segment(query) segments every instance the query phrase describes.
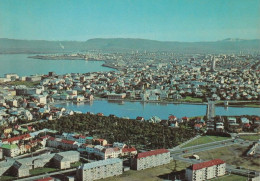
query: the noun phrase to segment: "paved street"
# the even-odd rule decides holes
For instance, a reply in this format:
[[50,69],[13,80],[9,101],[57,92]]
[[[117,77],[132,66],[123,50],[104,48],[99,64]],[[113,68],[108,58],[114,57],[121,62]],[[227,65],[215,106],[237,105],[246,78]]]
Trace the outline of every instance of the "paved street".
[[54,175],[67,173],[69,172],[76,171],[76,168],[72,168],[74,169],[69,169],[55,172],[42,174],[37,176],[34,176],[26,178],[20,179],[16,179],[19,181],[32,181],[38,179],[49,177]]

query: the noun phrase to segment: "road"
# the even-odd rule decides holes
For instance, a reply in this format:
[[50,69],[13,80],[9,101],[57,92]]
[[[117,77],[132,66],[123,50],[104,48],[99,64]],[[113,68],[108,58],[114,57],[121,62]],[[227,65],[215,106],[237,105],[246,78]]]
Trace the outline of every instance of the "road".
[[72,168],[72,169],[63,170],[55,172],[42,174],[41,175],[33,176],[27,178],[15,179],[18,181],[32,181],[38,179],[40,179],[48,177],[55,175],[62,174],[70,172],[76,171],[76,168]]

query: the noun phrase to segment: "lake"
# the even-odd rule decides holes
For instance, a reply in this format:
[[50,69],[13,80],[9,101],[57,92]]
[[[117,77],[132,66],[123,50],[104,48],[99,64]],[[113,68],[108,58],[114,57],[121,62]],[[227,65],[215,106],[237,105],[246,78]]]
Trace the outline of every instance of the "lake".
[[[170,114],[172,114],[179,118],[186,116],[191,117],[205,115],[206,113],[206,105],[186,104],[169,104],[153,103],[131,102],[126,101],[121,103],[109,102],[106,100],[97,100],[87,103],[71,103],[57,104],[56,107],[64,107],[76,111],[80,111],[84,113],[89,112],[98,113],[100,112],[107,116],[113,114],[119,117],[125,117],[134,118],[134,120],[137,116],[141,116],[147,119],[153,116],[157,116],[163,119],[167,119]],[[242,107],[227,107],[229,108],[221,107],[216,107],[216,115],[225,115],[229,116],[234,115],[256,115],[260,116],[260,108]]]
[[95,61],[73,60],[45,60],[28,58],[28,56],[32,56],[33,55],[21,54],[0,54],[0,77],[2,77],[7,73],[15,73],[19,75],[20,76],[27,76],[37,74],[47,74],[52,71],[58,74],[75,73],[100,72],[98,71],[108,71],[115,70],[110,68],[101,66],[105,62],[101,61]]

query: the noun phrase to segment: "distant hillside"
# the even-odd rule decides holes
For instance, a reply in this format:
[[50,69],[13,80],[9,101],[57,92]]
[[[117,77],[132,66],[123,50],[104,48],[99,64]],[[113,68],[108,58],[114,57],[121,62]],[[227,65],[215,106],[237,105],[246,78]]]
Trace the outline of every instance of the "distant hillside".
[[0,39],[0,53],[61,53],[82,51],[91,50],[118,51],[144,50],[151,51],[172,51],[182,53],[235,53],[240,51],[249,52],[255,52],[260,50],[260,40],[258,39],[253,40],[233,39],[229,38],[221,41],[211,42],[167,42],[151,40],[141,39],[119,38],[115,38],[105,39],[101,38],[91,39],[87,41],[55,41],[33,40],[22,40],[6,39],[2,38],[4,39]]

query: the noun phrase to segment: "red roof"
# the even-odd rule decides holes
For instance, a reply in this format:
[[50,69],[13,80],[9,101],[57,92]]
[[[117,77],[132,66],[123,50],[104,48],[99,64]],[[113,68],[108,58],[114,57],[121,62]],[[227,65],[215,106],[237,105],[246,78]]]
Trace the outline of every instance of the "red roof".
[[141,158],[151,156],[165,153],[170,152],[166,149],[156,149],[158,150],[154,150],[150,151],[137,154],[137,158]]
[[250,125],[251,124],[248,123],[244,124],[244,127],[250,127]]
[[54,179],[52,177],[48,177],[46,178],[34,180],[35,181],[49,181]]
[[172,115],[171,115],[167,118],[170,119],[176,119],[176,116]]
[[136,119],[136,120],[140,120],[145,119],[143,117],[139,117],[139,115]]
[[32,126],[27,126],[27,128],[30,132],[32,130]]
[[39,138],[43,139],[47,139],[51,136],[48,135],[46,135]]
[[209,167],[216,165],[222,164],[225,163],[223,160],[219,159],[216,159],[212,160],[196,164],[194,164],[191,166],[192,170],[199,170],[204,168]]
[[75,142],[76,141],[67,140],[63,140],[60,142],[67,144],[74,144]]
[[201,128],[203,126],[200,124],[195,124],[194,127]]
[[10,143],[11,143],[15,141],[21,140],[32,137],[29,135],[31,134],[27,134],[19,136],[6,139],[1,140],[4,142],[6,141]]
[[55,139],[54,137],[49,137],[48,139],[52,141],[56,140]]
[[123,148],[122,151],[123,153],[128,152],[135,152],[137,150],[133,147],[129,148]]

